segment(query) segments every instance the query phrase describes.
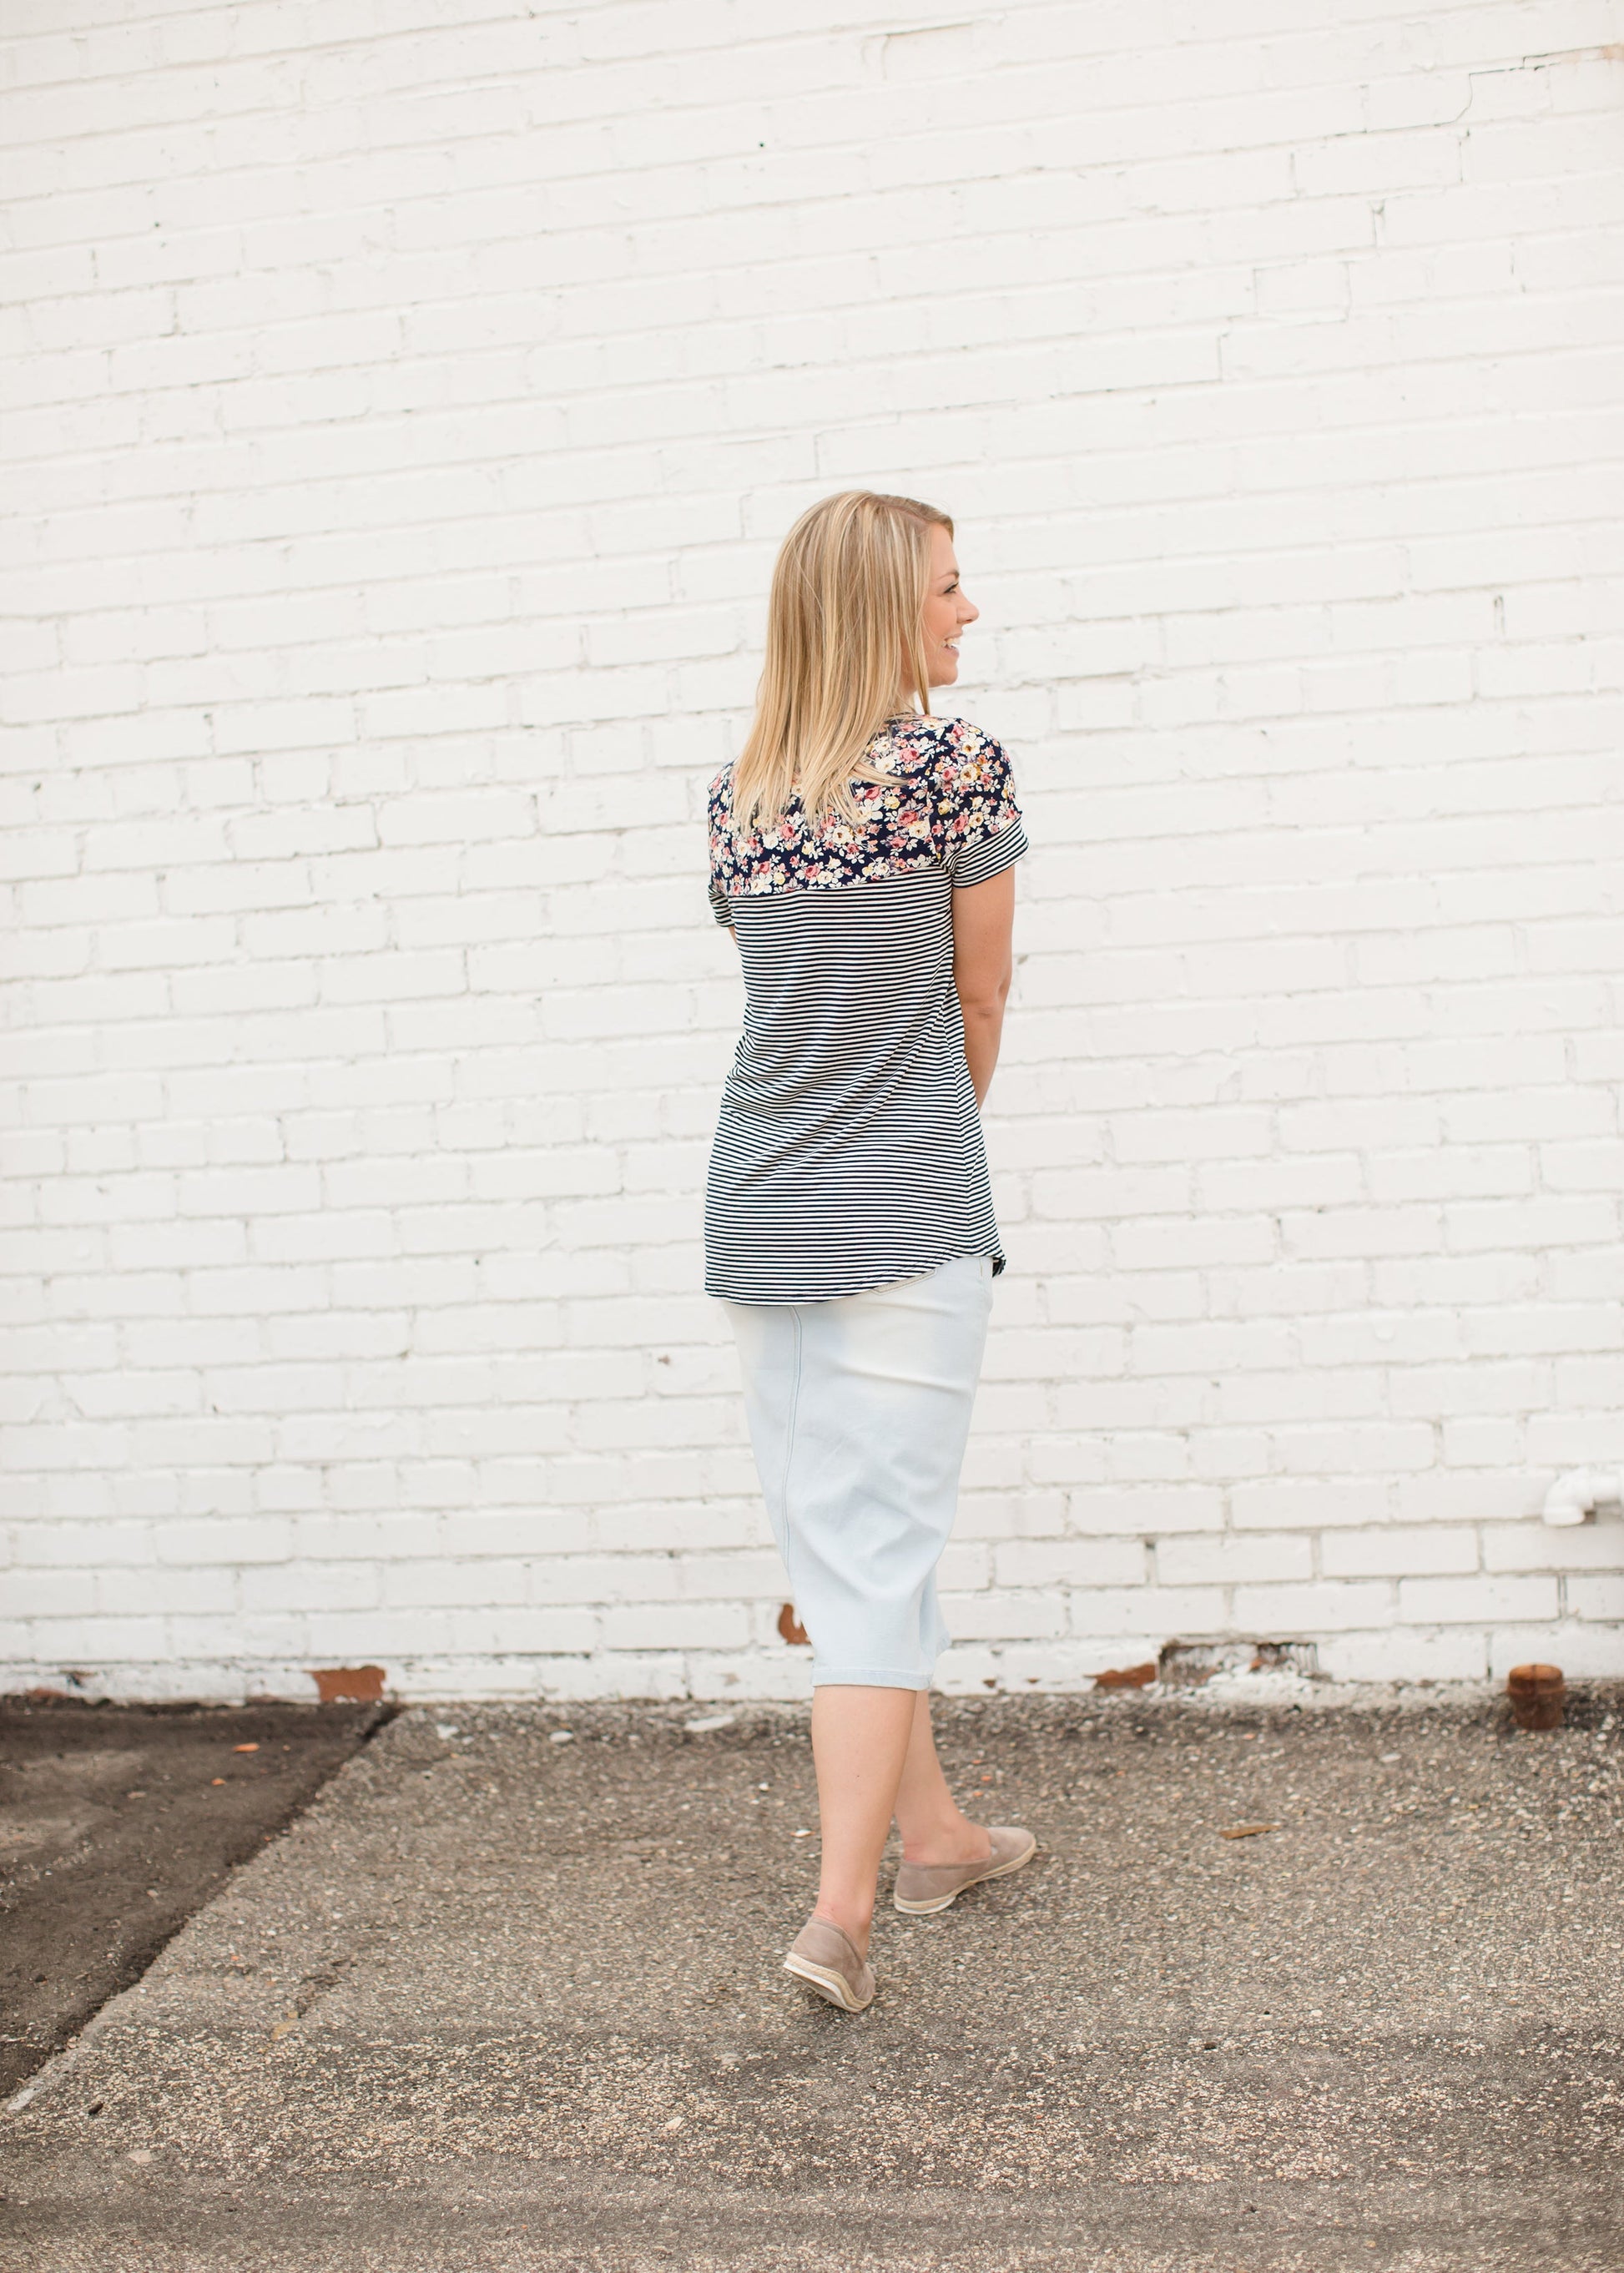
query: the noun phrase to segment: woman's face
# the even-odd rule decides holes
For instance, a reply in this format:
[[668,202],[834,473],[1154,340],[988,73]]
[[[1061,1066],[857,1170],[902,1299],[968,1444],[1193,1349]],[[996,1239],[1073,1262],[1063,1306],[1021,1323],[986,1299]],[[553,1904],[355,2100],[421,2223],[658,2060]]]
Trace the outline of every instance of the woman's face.
[[948,532],[937,523],[930,526],[932,550],[931,574],[923,611],[922,629],[930,687],[954,683],[959,672],[959,634],[979,617],[979,611],[963,593],[952,543]]

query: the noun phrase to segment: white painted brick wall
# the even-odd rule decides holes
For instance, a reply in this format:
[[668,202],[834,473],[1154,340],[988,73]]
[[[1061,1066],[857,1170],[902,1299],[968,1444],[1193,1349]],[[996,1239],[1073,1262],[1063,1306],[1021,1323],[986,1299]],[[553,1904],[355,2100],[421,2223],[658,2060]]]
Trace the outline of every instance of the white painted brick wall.
[[747,719],[772,551],[806,502],[851,483],[915,491],[954,511],[978,626],[961,699],[1015,753],[1036,848],[1022,875],[1019,976],[989,1129],[1010,1256],[946,1583],[951,1685],[1075,1684],[1177,1637],[1312,1638],[1335,1673],[1480,1676],[1535,1654],[1581,1673],[1624,1670],[1624,1523],[1547,1531],[1537,1513],[1555,1472],[1624,1462],[1620,608],[1624,599],[1624,10],[1616,0],[1237,0],[1217,11],[1092,0],[746,9],[711,0],[364,0],[335,8],[41,0],[12,29],[1,106],[17,184],[4,243],[4,881],[11,943],[4,1671],[117,1692],[308,1692],[310,1666],[376,1661],[403,1692],[741,1695],[799,1691],[721,1319],[699,1290],[699,1189],[740,982],[703,904],[701,790]]

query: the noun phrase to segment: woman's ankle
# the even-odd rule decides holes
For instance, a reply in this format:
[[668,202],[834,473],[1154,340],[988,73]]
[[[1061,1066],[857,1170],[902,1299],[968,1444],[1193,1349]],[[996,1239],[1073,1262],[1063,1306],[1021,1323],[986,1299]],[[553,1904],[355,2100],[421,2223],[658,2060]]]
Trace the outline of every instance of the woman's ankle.
[[926,1866],[950,1864],[983,1859],[991,1850],[987,1830],[956,1811],[954,1817],[936,1819],[927,1824],[899,1824],[904,1861]]
[[873,1907],[872,1901],[865,1909],[858,1905],[838,1902],[820,1894],[812,1916],[839,1927],[861,1954],[866,1955],[872,1928]]

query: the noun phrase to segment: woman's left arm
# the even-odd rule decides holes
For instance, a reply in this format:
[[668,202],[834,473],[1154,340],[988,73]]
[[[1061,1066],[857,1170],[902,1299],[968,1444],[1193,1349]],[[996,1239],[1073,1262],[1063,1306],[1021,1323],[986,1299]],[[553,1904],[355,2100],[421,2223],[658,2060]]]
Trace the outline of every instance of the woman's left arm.
[[979,1105],[984,1105],[998,1055],[1004,1009],[1012,978],[1012,931],[1015,898],[1015,870],[1012,863],[985,881],[952,889],[953,975],[963,1016],[966,1061]]

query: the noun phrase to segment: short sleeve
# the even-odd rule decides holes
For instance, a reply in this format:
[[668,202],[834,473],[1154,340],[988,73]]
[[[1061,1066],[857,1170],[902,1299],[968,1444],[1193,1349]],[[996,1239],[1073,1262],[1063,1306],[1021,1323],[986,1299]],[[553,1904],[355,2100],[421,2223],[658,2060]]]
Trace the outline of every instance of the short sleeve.
[[1021,857],[1028,846],[1008,758],[1000,742],[967,721],[954,720],[948,725],[934,775],[936,832],[941,859],[955,888],[985,882]]
[[707,829],[709,857],[709,900],[716,923],[732,928],[733,922],[726,886],[736,872],[736,858],[732,838],[730,791],[731,767],[725,767],[710,784],[707,792]]

